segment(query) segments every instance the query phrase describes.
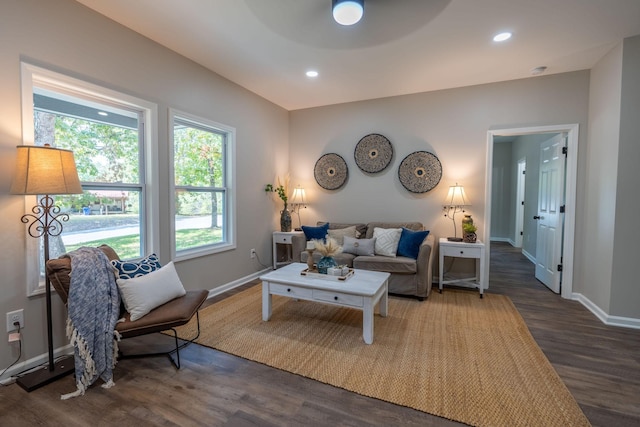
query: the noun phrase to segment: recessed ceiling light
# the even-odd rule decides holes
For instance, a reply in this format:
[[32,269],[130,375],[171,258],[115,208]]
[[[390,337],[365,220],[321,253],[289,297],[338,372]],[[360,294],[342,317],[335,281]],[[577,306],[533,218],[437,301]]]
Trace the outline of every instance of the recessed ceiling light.
[[107,113],[103,111],[100,111],[97,113],[101,116],[108,116],[108,113]]
[[314,70],[311,70],[306,72],[306,76],[312,78],[318,77],[319,73],[318,72]]
[[498,34],[493,37],[493,41],[498,42],[500,42],[508,40],[512,35],[512,33],[508,32],[503,32]]

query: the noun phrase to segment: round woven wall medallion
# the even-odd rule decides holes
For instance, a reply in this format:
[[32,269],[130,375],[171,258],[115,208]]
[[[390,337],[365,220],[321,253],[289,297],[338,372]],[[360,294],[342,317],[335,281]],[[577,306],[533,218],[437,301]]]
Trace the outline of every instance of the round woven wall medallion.
[[348,168],[344,159],[339,155],[335,153],[328,153],[319,158],[314,167],[314,176],[318,184],[323,188],[329,190],[333,190],[338,189],[345,184],[348,174]]
[[370,173],[376,173],[385,169],[391,162],[393,155],[393,149],[392,145],[388,139],[382,135],[378,134],[369,134],[361,139],[356,146],[354,154],[355,160],[357,165],[362,171]]
[[434,188],[440,181],[442,174],[442,166],[438,158],[431,153],[423,151],[416,151],[405,157],[398,168],[398,176],[401,183],[408,191],[415,193],[422,193],[427,192]]

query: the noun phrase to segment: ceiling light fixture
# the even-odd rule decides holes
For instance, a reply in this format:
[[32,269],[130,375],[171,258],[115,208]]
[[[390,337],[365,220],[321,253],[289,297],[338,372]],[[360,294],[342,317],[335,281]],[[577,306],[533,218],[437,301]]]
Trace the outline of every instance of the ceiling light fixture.
[[513,33],[507,32],[503,32],[498,34],[493,37],[493,41],[498,42],[506,41],[507,40],[511,38],[512,34]]
[[310,70],[306,72],[306,76],[312,78],[318,77],[319,73],[317,71],[313,70]]
[[347,26],[353,25],[360,21],[363,15],[364,9],[364,0],[332,0],[332,8],[333,16],[336,22],[342,25]]

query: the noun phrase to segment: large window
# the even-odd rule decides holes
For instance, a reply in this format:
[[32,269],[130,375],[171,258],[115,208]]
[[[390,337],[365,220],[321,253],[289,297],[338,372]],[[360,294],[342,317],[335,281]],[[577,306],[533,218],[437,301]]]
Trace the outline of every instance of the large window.
[[[147,214],[150,201],[147,182],[151,175],[146,173],[145,156],[145,123],[149,110],[135,104],[126,96],[38,68],[24,64],[23,75],[27,82],[23,88],[24,99],[31,98],[31,102],[25,110],[25,144],[48,145],[73,151],[79,176],[83,189],[83,194],[54,196],[55,204],[70,217],[63,225],[62,235],[50,237],[50,259],[83,246],[111,245],[122,259],[138,258],[153,250],[150,235],[152,220]],[[29,250],[40,252],[37,275],[41,280],[43,273],[42,242]],[[31,284],[31,292],[37,291],[37,285]]]
[[52,258],[82,246],[97,246],[102,243],[112,246],[123,259],[143,256],[143,222],[145,189],[141,161],[141,145],[138,114],[115,107],[88,102],[84,99],[41,88],[34,87],[34,145],[49,144],[54,147],[73,150],[79,177],[84,191],[82,195],[55,196],[55,201],[62,211],[69,214],[69,220],[64,226],[62,235],[51,239],[57,243],[50,248]]
[[233,216],[232,169],[234,129],[186,114],[172,111],[171,117],[172,127],[174,198],[173,202],[174,214],[173,232],[175,257],[185,257],[216,252],[234,247],[233,230]]

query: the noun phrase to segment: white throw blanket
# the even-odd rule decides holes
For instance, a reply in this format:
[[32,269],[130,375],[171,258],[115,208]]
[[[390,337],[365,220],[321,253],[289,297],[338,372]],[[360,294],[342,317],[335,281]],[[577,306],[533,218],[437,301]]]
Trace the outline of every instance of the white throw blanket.
[[117,359],[117,340],[119,336],[115,329],[119,316],[120,298],[111,264],[107,256],[100,249],[94,248],[82,247],[69,253],[72,269],[68,301],[67,335],[74,348],[75,363],[76,391],[62,396],[62,400],[85,394],[86,389],[100,377],[106,383],[101,386],[108,389],[114,385],[112,375]]

